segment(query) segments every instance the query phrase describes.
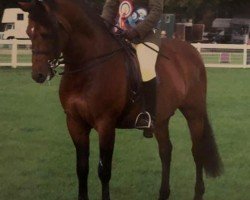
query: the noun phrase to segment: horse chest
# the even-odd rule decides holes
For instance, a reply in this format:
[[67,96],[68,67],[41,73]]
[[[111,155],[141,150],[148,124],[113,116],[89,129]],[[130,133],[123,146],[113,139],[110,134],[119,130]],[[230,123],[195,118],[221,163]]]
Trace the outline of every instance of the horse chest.
[[79,96],[77,96],[73,95],[66,98],[62,98],[61,101],[66,114],[75,115],[79,114],[81,112],[88,112],[89,108],[89,103],[87,99],[83,97]]

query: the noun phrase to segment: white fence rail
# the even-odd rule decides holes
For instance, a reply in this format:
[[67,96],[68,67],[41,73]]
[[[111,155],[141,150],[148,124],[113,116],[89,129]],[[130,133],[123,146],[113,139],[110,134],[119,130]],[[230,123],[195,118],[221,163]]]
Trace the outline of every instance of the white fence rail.
[[31,41],[29,40],[17,40],[13,39],[15,40],[0,40],[0,67],[3,66],[9,66],[13,68],[15,68],[25,66],[31,66],[31,49],[30,51]]
[[196,44],[192,44],[200,53],[205,63],[206,67],[214,67],[233,68],[250,68],[250,45],[244,44],[210,44],[194,43]]
[[[231,44],[210,44],[194,43],[193,46],[197,48],[204,60],[206,67],[214,67],[235,68],[250,68],[250,45],[240,44],[241,45]],[[31,41],[27,40],[0,40],[0,66],[9,66],[13,68],[24,66],[31,66],[31,51],[30,49]]]

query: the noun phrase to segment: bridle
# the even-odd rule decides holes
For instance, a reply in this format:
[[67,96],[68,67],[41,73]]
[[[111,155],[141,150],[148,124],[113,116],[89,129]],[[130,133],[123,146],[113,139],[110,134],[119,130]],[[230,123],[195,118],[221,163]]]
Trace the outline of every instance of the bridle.
[[[75,63],[71,63],[65,60],[64,57],[61,52],[59,54],[59,51],[55,52],[60,56],[54,56],[56,57],[48,61],[49,68],[52,74],[52,77],[56,75],[57,74],[62,75],[73,74],[79,72],[85,71],[97,66],[102,63],[107,61],[125,48],[121,45],[120,47],[110,52],[93,58],[79,63],[75,65],[81,66],[77,68],[78,69],[67,71],[66,72],[64,68],[64,71],[60,73],[57,73],[56,69],[61,66],[67,64],[73,64]],[[43,55],[50,56],[52,51],[48,50],[44,50],[32,49],[32,54],[35,55]],[[115,37],[113,34],[111,35],[114,37]],[[56,47],[57,51],[58,49],[58,47]],[[111,32],[109,31],[108,31],[109,33]],[[116,40],[118,39],[116,38],[115,38]],[[80,67],[83,66],[85,67]]]
[[[53,41],[52,48],[50,49],[44,50],[40,50],[32,47],[31,52],[32,50],[32,55],[39,56],[37,55],[42,55],[50,57],[52,55],[53,59],[48,59],[47,62],[51,74],[53,78],[56,74],[57,73],[55,69],[65,62],[63,62],[63,56],[61,55],[61,51],[59,47],[59,43],[58,34],[57,30],[59,26],[59,22],[57,20],[53,20],[55,21],[52,21],[53,27],[53,33],[46,37],[49,39],[52,41]],[[64,31],[69,35],[66,30]],[[43,0],[41,0],[42,3]]]
[[[117,54],[119,52],[123,50],[123,46],[119,48],[114,50],[108,53],[96,57],[80,63],[81,64],[77,64],[80,66],[84,65],[85,66],[74,70],[60,72],[59,75],[73,74],[78,72],[85,71],[94,67],[95,66],[99,66],[97,65],[107,61]],[[56,68],[64,64],[72,64],[66,61],[65,62],[63,55],[59,55],[61,56],[55,58],[51,60],[48,60],[49,68],[53,74],[53,75],[57,74]],[[49,55],[51,54],[47,51],[43,51],[35,50],[33,49],[32,51],[33,55]]]
[[[50,60],[48,60],[49,69],[51,73],[51,78],[55,76],[58,73],[56,72],[58,71],[54,70],[62,64],[64,64],[63,57],[61,54],[60,56],[56,56],[54,59]],[[51,52],[47,51],[43,51],[35,49],[32,49],[32,54],[35,55],[41,55],[50,56],[51,54]]]

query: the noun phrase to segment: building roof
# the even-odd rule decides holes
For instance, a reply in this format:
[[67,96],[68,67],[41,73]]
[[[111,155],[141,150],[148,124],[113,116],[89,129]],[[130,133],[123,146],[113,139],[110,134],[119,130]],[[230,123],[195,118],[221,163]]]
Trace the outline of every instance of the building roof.
[[5,9],[3,14],[2,23],[13,23],[17,21],[17,14],[24,14],[25,18],[29,17],[28,16],[28,13],[26,13],[19,8],[9,8]]
[[248,18],[233,18],[231,22],[233,24],[234,24],[249,25],[250,27],[250,19]]
[[213,21],[212,26],[214,28],[229,28],[230,26],[230,24],[232,20],[231,18],[217,18]]

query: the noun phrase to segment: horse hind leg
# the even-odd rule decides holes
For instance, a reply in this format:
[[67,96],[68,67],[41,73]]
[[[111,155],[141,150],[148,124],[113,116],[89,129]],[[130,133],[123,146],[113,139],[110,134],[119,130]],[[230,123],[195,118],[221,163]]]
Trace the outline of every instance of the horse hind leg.
[[196,176],[195,193],[194,200],[202,200],[205,192],[205,188],[203,178],[203,167],[207,175],[212,177],[216,177],[220,175],[222,171],[222,163],[218,152],[216,143],[214,138],[212,129],[209,122],[206,111],[204,112],[197,110],[206,110],[204,109],[192,109],[181,109],[182,112],[187,120],[191,135],[193,145],[192,146],[192,151],[194,159],[196,166]]
[[170,173],[170,167],[171,159],[172,145],[169,136],[169,129],[168,127],[169,123],[169,119],[166,121],[164,121],[160,123],[156,123],[155,136],[157,140],[159,149],[159,153],[162,165],[162,178],[160,191],[159,200],[166,200],[169,198],[170,194],[170,187],[169,183]]

